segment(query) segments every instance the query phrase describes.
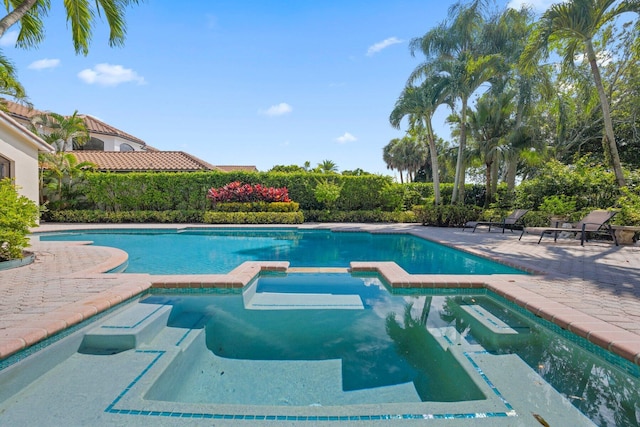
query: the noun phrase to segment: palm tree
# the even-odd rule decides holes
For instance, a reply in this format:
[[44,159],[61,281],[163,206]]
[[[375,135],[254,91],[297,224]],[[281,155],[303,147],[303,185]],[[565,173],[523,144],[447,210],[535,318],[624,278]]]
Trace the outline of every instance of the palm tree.
[[400,169],[398,160],[396,157],[396,153],[395,146],[400,143],[400,138],[393,138],[388,144],[383,147],[383,160],[387,166],[387,169],[394,170],[399,170],[400,174],[401,184],[403,181],[402,176],[402,172]]
[[338,167],[336,163],[330,160],[323,160],[322,162],[318,164],[317,169],[322,173],[337,173],[338,171]]
[[497,180],[497,173],[499,156],[506,137],[514,126],[514,121],[512,117],[514,93],[506,92],[494,97],[490,94],[486,94],[478,100],[475,111],[469,113],[469,127],[475,143],[475,152],[482,160],[486,168],[486,187],[485,208],[493,202]]
[[[125,10],[128,6],[140,4],[141,0],[98,0],[94,1],[78,0],[65,0],[64,5],[68,22],[70,23],[74,48],[77,53],[81,53],[86,56],[92,35],[93,23],[96,16],[100,17],[104,16],[108,23],[110,29],[109,40],[109,45],[118,47],[123,45],[126,32],[126,23],[124,18]],[[0,38],[13,25],[19,23],[20,30],[17,42],[17,47],[28,48],[37,46],[44,38],[44,24],[42,19],[51,9],[51,0],[30,0],[16,1],[5,1],[8,12],[0,21]],[[14,6],[13,10],[9,10],[9,6]]]
[[39,156],[40,176],[40,187],[41,203],[45,202],[45,195],[47,200],[56,203],[72,203],[76,201],[77,194],[74,193],[75,186],[83,180],[85,172],[94,168],[96,165],[90,162],[79,162],[73,153],[59,151],[55,153],[44,153]]
[[[487,4],[482,0],[474,0],[469,5],[455,4],[449,9],[449,18],[451,22],[443,22],[428,32],[422,37],[414,39],[409,43],[412,55],[419,49],[428,59],[416,68],[411,75],[409,81],[413,82],[428,75],[439,75],[444,81],[448,91],[452,97],[460,100],[460,114],[462,123],[466,123],[469,97],[495,74],[493,68],[498,61],[498,55],[489,54],[483,41],[482,28],[484,21],[483,13]],[[466,146],[466,128],[462,125],[460,133],[452,204],[459,200],[464,204],[464,187],[466,167],[464,161]]]
[[[564,53],[563,67],[573,67],[577,53],[584,53],[589,64],[600,102],[603,116],[606,142],[605,147],[610,154],[611,164],[615,174],[617,183],[621,187],[626,185],[619,156],[610,113],[610,105],[604,89],[595,51],[593,40],[603,26],[611,22],[620,15],[626,12],[633,12],[640,13],[640,3],[632,0],[571,0],[564,3],[554,4],[546,11],[538,22],[531,36],[521,59],[523,64],[529,68],[538,66],[538,56],[549,57],[549,46],[559,47]],[[578,51],[584,48],[583,52]]]
[[391,114],[389,119],[392,126],[396,128],[400,127],[401,120],[408,115],[410,116],[410,126],[423,126],[426,134],[431,162],[432,179],[434,188],[434,197],[436,206],[440,204],[440,184],[438,154],[436,143],[436,138],[432,124],[432,117],[439,105],[447,102],[450,104],[442,85],[442,79],[436,75],[430,75],[419,87],[409,86],[405,88],[396,102],[395,107]]
[[16,71],[12,63],[4,55],[0,54],[0,95],[3,95],[11,97],[19,101],[26,101],[26,93],[24,88],[17,79]]
[[31,130],[40,136],[47,142],[55,148],[57,152],[70,150],[74,146],[82,145],[90,140],[90,135],[88,130],[82,117],[78,116],[78,112],[76,111],[70,116],[64,116],[52,112],[48,112],[34,116],[31,121]]

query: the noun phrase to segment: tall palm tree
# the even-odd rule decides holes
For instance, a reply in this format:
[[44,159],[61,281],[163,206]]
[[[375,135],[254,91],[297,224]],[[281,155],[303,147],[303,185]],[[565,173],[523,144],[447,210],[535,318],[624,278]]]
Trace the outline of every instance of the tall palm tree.
[[512,102],[515,94],[507,92],[496,96],[486,94],[478,100],[475,111],[469,113],[469,127],[475,143],[475,152],[482,160],[486,168],[486,188],[485,207],[489,207],[494,198],[499,156],[506,137],[514,126],[515,122],[512,116],[514,104]]
[[435,204],[439,205],[441,201],[440,192],[440,184],[438,154],[436,143],[436,137],[433,128],[432,121],[433,115],[438,107],[442,104],[447,103],[451,104],[442,84],[442,79],[437,75],[430,75],[419,87],[411,86],[406,86],[397,101],[389,119],[392,126],[396,128],[400,128],[401,121],[405,116],[410,115],[410,126],[414,125],[418,123],[420,127],[424,127],[428,144],[431,163],[432,179],[434,187],[434,194]]
[[[493,68],[498,62],[498,56],[486,50],[487,44],[483,42],[483,34],[484,12],[487,5],[484,0],[475,0],[467,5],[456,3],[449,10],[449,22],[443,22],[428,32],[422,37],[413,39],[410,43],[411,54],[419,50],[428,58],[412,72],[409,81],[413,82],[428,75],[439,75],[446,81],[447,89],[452,97],[460,100],[460,114],[462,123],[466,123],[469,97],[495,74]],[[466,128],[462,125],[460,134],[452,203],[464,202],[464,187],[466,167],[464,162],[466,146]]]
[[47,142],[55,148],[57,152],[71,150],[74,145],[82,145],[90,140],[90,135],[88,130],[82,117],[78,116],[78,112],[76,111],[70,116],[63,116],[59,114],[51,112],[35,115],[31,121],[31,130],[40,136]]
[[573,67],[578,53],[585,53],[589,64],[602,109],[606,141],[606,148],[610,155],[611,161],[618,185],[622,187],[626,185],[619,156],[610,113],[610,104],[605,92],[597,60],[597,56],[594,46],[594,38],[603,26],[611,22],[620,15],[627,12],[640,13],[640,3],[633,0],[571,0],[567,2],[552,5],[543,15],[536,25],[522,56],[522,63],[530,68],[537,66],[539,57],[548,58],[550,46],[557,47],[563,51],[563,66],[568,67]]
[[[67,22],[70,23],[73,43],[76,53],[88,54],[88,47],[91,41],[93,25],[95,18],[104,16],[110,28],[109,41],[110,46],[122,46],[126,35],[125,9],[130,6],[139,4],[142,0],[97,0],[93,1],[81,0],[64,0],[64,6],[66,10]],[[19,23],[20,29],[17,41],[17,47],[29,48],[37,46],[44,38],[44,26],[42,18],[51,10],[51,0],[19,0],[4,1],[8,13],[0,19],[0,38],[13,25]]]

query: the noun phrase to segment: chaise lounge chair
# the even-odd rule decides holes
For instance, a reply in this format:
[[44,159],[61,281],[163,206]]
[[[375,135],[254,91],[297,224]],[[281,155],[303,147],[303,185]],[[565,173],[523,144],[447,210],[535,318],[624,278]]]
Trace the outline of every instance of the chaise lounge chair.
[[554,234],[554,242],[556,242],[559,233],[564,232],[571,232],[576,234],[580,233],[581,246],[587,239],[587,233],[592,234],[606,234],[610,236],[617,247],[618,243],[614,231],[608,223],[617,213],[616,211],[594,210],[577,223],[573,224],[571,228],[564,228],[556,226],[544,227],[525,227],[519,239],[520,240],[525,233],[540,234],[539,244],[545,234]]
[[512,233],[513,229],[517,222],[521,220],[524,215],[530,210],[526,209],[517,209],[508,216],[504,218],[500,221],[474,221],[465,223],[463,230],[467,228],[473,228],[473,233],[478,226],[487,226],[489,227],[488,231],[490,232],[492,226],[502,227],[502,232],[504,233],[505,228],[509,228]]

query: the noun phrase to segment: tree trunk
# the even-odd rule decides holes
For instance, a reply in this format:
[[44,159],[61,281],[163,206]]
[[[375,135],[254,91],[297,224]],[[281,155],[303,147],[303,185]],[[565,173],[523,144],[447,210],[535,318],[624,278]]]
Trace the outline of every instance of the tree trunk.
[[460,203],[464,204],[464,194],[465,174],[466,172],[464,164],[464,153],[466,149],[466,118],[467,100],[466,96],[461,98],[462,104],[461,118],[460,139],[456,167],[453,192],[451,203],[454,204],[459,201]]
[[430,153],[433,186],[434,188],[434,201],[436,206],[440,204],[440,192],[439,169],[438,155],[435,140],[435,135],[434,135],[431,123],[430,118],[425,119],[428,136],[429,149]]
[[609,102],[605,93],[595,54],[591,40],[587,40],[586,44],[587,52],[587,57],[589,61],[597,90],[600,100],[605,128],[605,133],[609,148],[609,153],[611,156],[611,165],[614,171],[617,183],[619,187],[624,187],[626,184],[622,169],[614,133],[610,112]]
[[485,188],[485,193],[486,191],[485,198],[484,207],[488,209],[491,202],[492,196],[492,184],[491,186],[492,180],[492,163],[494,162],[490,162],[485,164],[486,168],[485,177],[486,181]]
[[19,21],[30,9],[34,7],[38,0],[24,0],[20,5],[5,16],[0,20],[0,37],[2,37],[8,29]]

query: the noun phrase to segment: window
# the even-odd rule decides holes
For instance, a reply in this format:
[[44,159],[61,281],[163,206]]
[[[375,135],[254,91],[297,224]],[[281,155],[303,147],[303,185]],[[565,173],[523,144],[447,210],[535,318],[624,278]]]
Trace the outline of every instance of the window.
[[130,151],[135,151],[133,147],[131,145],[124,143],[122,144],[120,144],[120,150],[121,152]]
[[0,156],[0,179],[9,178],[11,177],[11,162],[7,159],[2,156]]
[[74,150],[87,150],[100,151],[104,151],[104,142],[101,140],[97,138],[92,137],[88,142],[81,146],[74,146]]

